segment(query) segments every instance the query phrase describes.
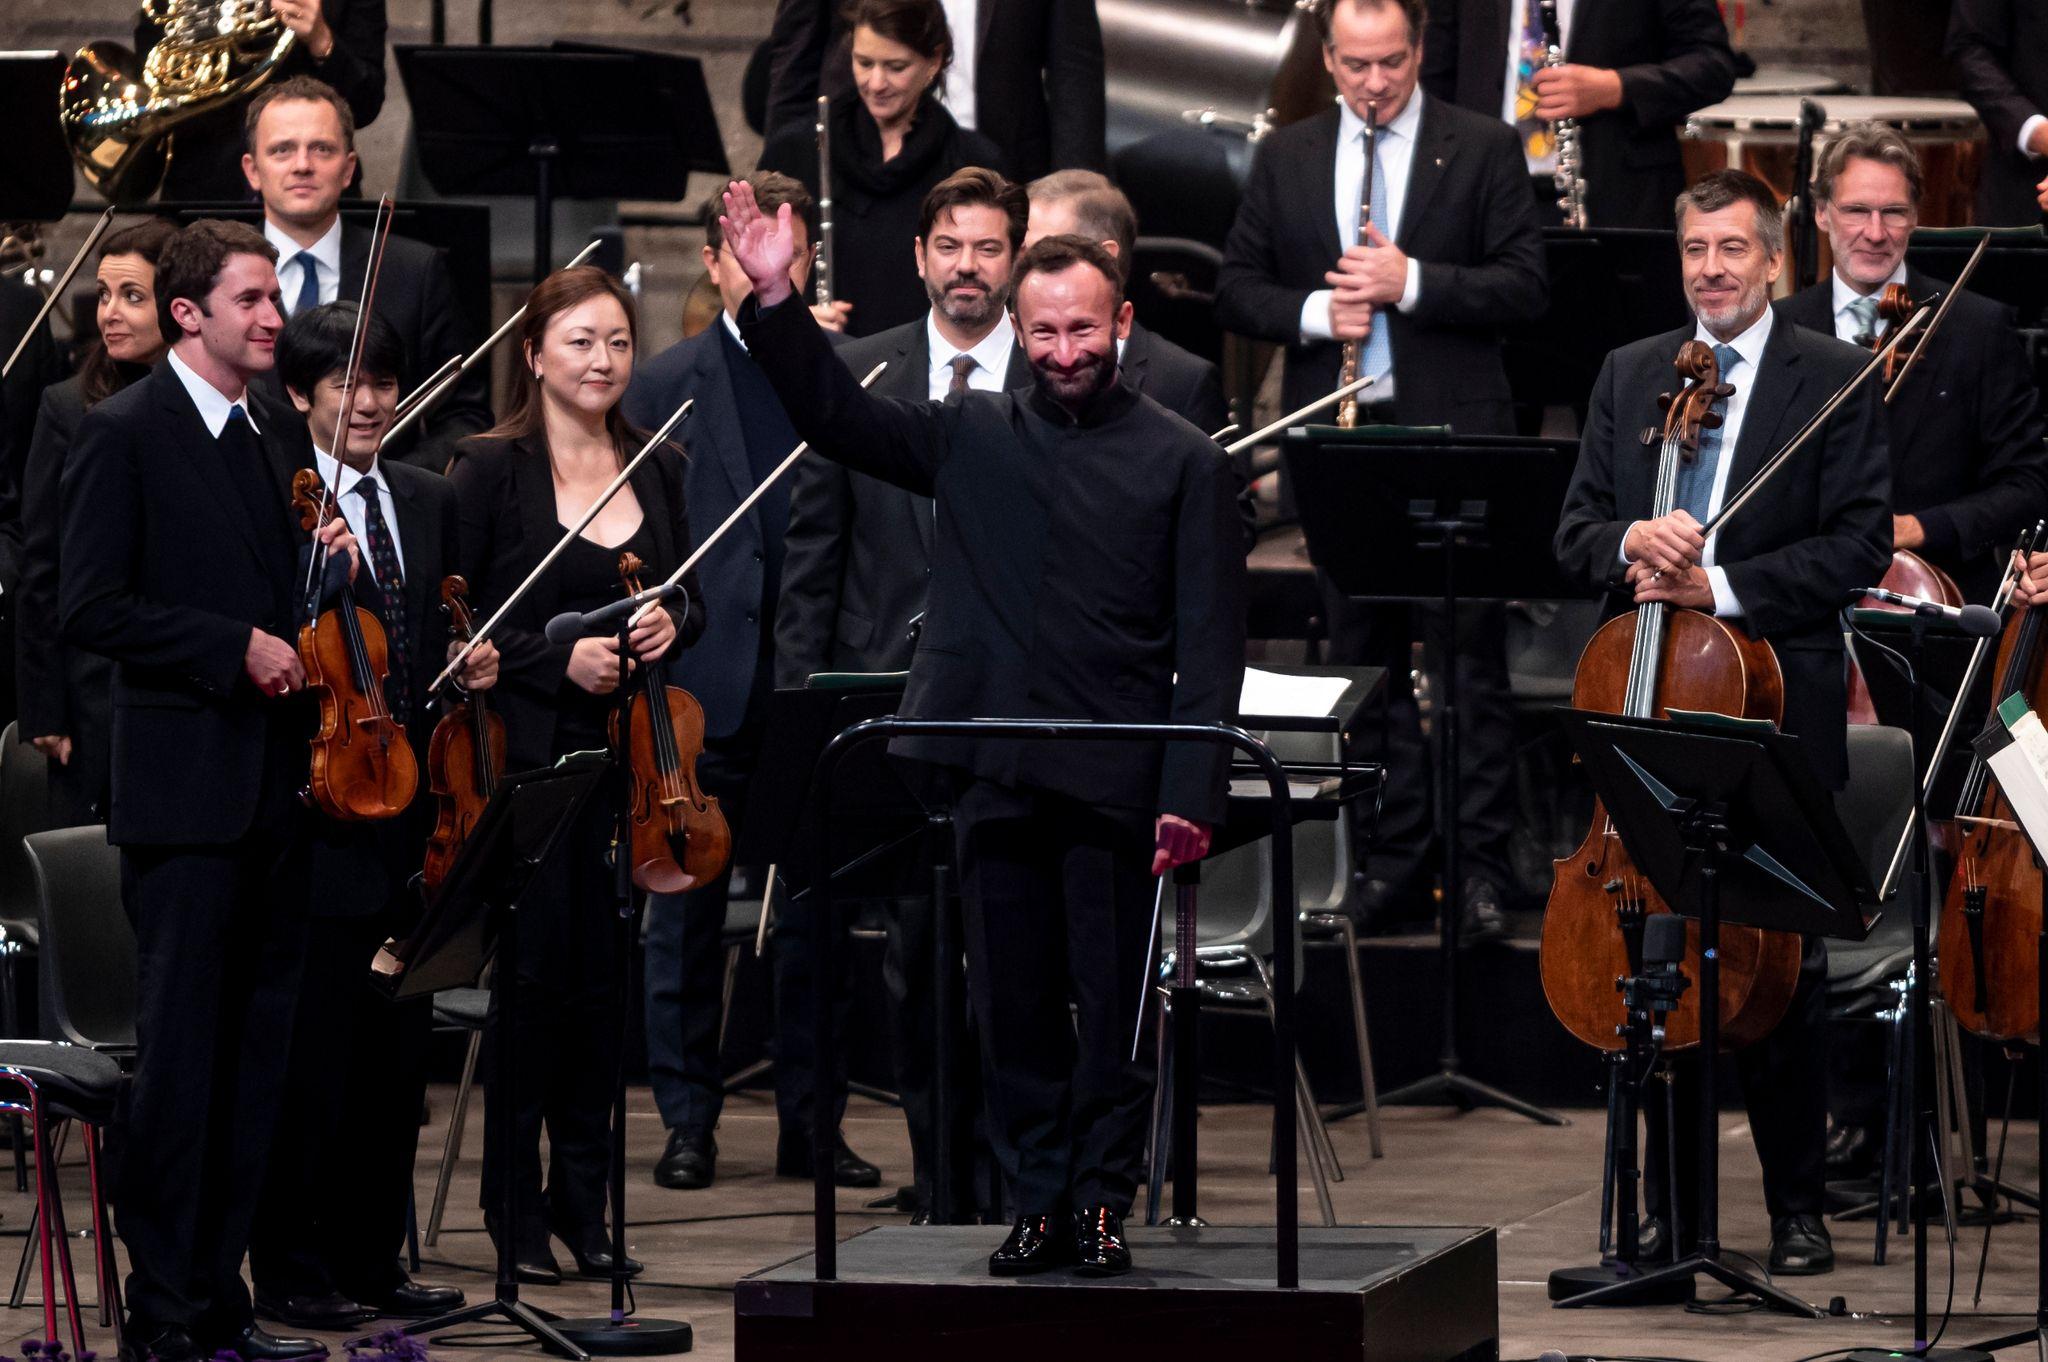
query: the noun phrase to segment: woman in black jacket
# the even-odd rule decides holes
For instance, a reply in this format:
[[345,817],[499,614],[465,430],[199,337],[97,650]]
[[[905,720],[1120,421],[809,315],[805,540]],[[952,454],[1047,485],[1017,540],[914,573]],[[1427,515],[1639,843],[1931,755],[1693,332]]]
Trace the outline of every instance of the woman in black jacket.
[[64,644],[58,633],[60,482],[78,425],[88,410],[144,374],[165,355],[154,289],[157,258],[177,227],[166,219],[152,218],[109,234],[98,250],[96,336],[77,375],[43,391],[22,478],[23,545],[16,650],[21,735],[50,759],[50,813],[56,827],[104,822],[110,796],[111,660]]
[[[959,125],[938,98],[943,76],[952,59],[953,47],[942,0],[854,0],[845,13],[852,35],[853,92],[833,100],[828,117],[832,187],[834,302],[844,304],[844,330],[863,337],[921,318],[931,304],[915,267],[912,244],[919,233],[922,201],[931,188],[956,171],[971,164],[1003,170],[996,144]],[[758,166],[796,176],[817,196],[820,191],[815,133],[807,125],[783,131],[765,146]]]
[[[520,1210],[513,1241],[520,1280],[549,1285],[561,1277],[548,1243],[550,1230],[564,1242],[584,1275],[608,1275],[612,1263],[604,1216],[610,1109],[619,1066],[618,914],[609,856],[615,810],[604,797],[587,804],[522,900],[517,963],[520,975],[511,1169]],[[587,509],[644,442],[618,411],[635,359],[636,324],[630,295],[599,268],[585,266],[555,272],[532,291],[521,331],[523,372],[509,415],[492,431],[469,441],[451,473],[458,499],[462,561],[480,619],[492,615]],[[550,644],[543,630],[557,612],[593,610],[624,595],[617,564],[626,551],[644,560],[649,585],[666,577],[691,551],[679,455],[667,448],[651,455],[511,611],[493,635],[502,661],[494,705],[505,721],[511,770],[542,768],[568,752],[603,749],[616,690],[633,669],[701,636],[706,615],[691,575],[687,608],[653,611],[634,631],[624,672],[613,637]],[[487,1225],[496,1237],[504,1170],[487,1145],[482,1193]],[[547,1124],[552,1160],[543,1196],[538,1150],[542,1120]],[[505,1096],[487,1090],[487,1106]]]

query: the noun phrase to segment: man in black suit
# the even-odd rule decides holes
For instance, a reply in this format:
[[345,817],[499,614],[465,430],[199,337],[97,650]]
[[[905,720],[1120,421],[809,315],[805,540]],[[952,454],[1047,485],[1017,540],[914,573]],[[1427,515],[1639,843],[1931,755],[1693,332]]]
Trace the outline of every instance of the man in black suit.
[[[752,288],[724,243],[715,205],[707,211],[704,265],[723,302],[713,326],[654,357],[636,374],[624,402],[628,419],[641,428],[656,429],[688,399],[696,402],[679,435],[690,455],[682,466],[692,541],[703,543],[799,442],[769,383],[742,343],[733,319]],[[718,601],[702,638],[671,664],[671,680],[697,697],[706,715],[706,744],[697,769],[702,787],[720,800],[729,824],[737,828],[758,756],[774,682],[778,603],[785,574],[790,495],[787,481],[773,485],[696,569],[707,601]],[[707,1187],[715,1176],[717,1149],[713,1133],[722,1109],[723,1085],[718,1043],[723,930],[731,871],[681,894],[656,896],[648,904],[645,955],[645,1000],[650,1076],[668,1140],[652,1176],[671,1190]],[[778,1053],[777,1088],[782,1124],[776,1170],[788,1176],[809,1177],[808,1068]],[[776,172],[758,172],[748,180],[765,205],[792,205],[803,246],[794,265],[799,288],[808,274],[810,195],[799,181]],[[846,1147],[842,1137],[834,1173],[843,1186],[878,1186],[880,1172]],[[807,938],[777,938],[779,1016],[783,956],[807,949]],[[844,1074],[834,1086],[843,1111]]]
[[[224,1349],[265,1360],[327,1351],[312,1339],[279,1339],[254,1325],[240,1266],[274,1129],[306,943],[306,813],[297,796],[307,777],[306,709],[288,697],[305,686],[294,638],[302,537],[289,502],[292,462],[256,428],[246,408],[249,380],[270,367],[280,319],[272,247],[246,225],[201,219],[163,247],[155,280],[161,325],[172,351],[150,374],[87,413],[62,480],[60,619],[66,641],[115,659],[110,839],[122,850],[125,905],[137,928],[139,1052],[122,1125],[113,1203],[131,1262],[124,1352],[175,1362]],[[353,557],[354,540],[338,520],[319,533]]]
[[[1843,404],[1816,439],[1723,531],[1703,540],[1700,526],[1861,367],[1867,354],[1776,317],[1768,297],[1783,262],[1783,218],[1769,187],[1743,171],[1706,176],[1679,198],[1678,223],[1685,287],[1697,325],[1629,345],[1608,355],[1591,397],[1581,452],[1554,543],[1563,570],[1586,586],[1607,590],[1612,613],[1649,601],[1711,613],[1772,644],[1783,672],[1784,730],[1799,736],[1817,775],[1836,790],[1846,782],[1846,691],[1838,612],[1848,592],[1880,579],[1890,553],[1890,464],[1878,391],[1868,385]],[[1793,1000],[1774,1033],[1735,1056],[1763,1172],[1772,1230],[1771,1273],[1795,1276],[1832,1270],[1833,1253],[1822,1214],[1825,1125],[1824,942],[1810,941]],[[1715,347],[1722,381],[1735,389],[1721,406],[1724,424],[1703,434],[1699,452],[1681,471],[1675,507],[1661,514],[1652,499],[1659,468],[1640,443],[1641,430],[1661,425],[1657,396],[1674,388],[1671,365],[1683,342],[1696,339]],[[1662,1137],[1653,1136],[1646,1188],[1656,1227],[1645,1258],[1661,1253],[1669,1231],[1687,1248],[1697,1226],[1692,1201],[1697,1084],[1681,1086],[1678,1220],[1663,1203]]]
[[[2010,309],[1965,290],[1886,411],[1892,459],[1893,547],[1912,550],[1954,575],[1970,601],[1989,602],[2016,535],[2048,512],[2048,451],[2043,448],[2038,392]],[[1933,300],[1950,286],[1907,266],[1905,251],[1918,217],[1922,180],[1917,154],[1897,132],[1876,123],[1848,127],[1824,148],[1817,161],[1814,189],[1817,221],[1829,237],[1834,265],[1830,277],[1777,304],[1780,315],[1806,328],[1868,347],[1889,328],[1877,318],[1877,305],[1887,284],[1900,283],[1914,300]]]
[[1974,106],[1985,124],[1991,147],[1979,171],[1975,220],[1986,225],[2034,225],[2048,214],[2048,9],[2025,0],[1956,0],[1951,14],[1946,53],[1956,72],[1961,95]]
[[[1003,151],[1005,169],[1025,180],[1061,168],[1106,169],[1106,96],[1101,32],[1094,0],[946,0],[955,57],[942,94],[957,122],[991,139]],[[771,57],[765,137],[771,140],[786,126],[812,124],[818,95],[834,97],[852,88],[850,38],[836,0],[778,0],[769,37]]]
[[[307,76],[267,87],[250,103],[246,123],[248,149],[241,160],[248,186],[262,197],[265,236],[279,252],[279,278],[287,316],[336,300],[359,301],[373,238],[368,227],[343,224],[338,207],[355,169],[354,130],[347,102],[331,89]],[[409,392],[454,355],[467,352],[478,342],[475,328],[456,305],[446,264],[439,250],[395,235],[387,239],[373,311],[397,330],[405,350],[399,378],[402,392]],[[480,365],[455,384],[453,390],[387,451],[389,458],[439,470],[447,463],[456,440],[492,425],[486,369]],[[264,381],[265,394],[281,404],[286,399],[272,378]]]
[[1538,0],[1434,0],[1430,7],[1423,81],[1430,94],[1513,125],[1521,139],[1541,218],[1549,226],[1562,222],[1553,177],[1557,162],[1551,124],[1559,118],[1578,119],[1588,226],[1663,228],[1672,200],[1685,183],[1677,129],[1691,113],[1728,97],[1737,74],[1727,30],[1713,0],[1559,0],[1565,62],[1554,69],[1544,65],[1545,45]]
[[[439,609],[441,581],[454,569],[457,515],[453,487],[437,473],[378,458],[378,445],[393,420],[403,348],[394,329],[374,314],[367,325],[349,421],[338,421],[357,308],[340,301],[292,317],[278,338],[276,368],[292,407],[259,401],[261,421],[295,464],[316,469],[367,552],[355,599],[383,624],[391,672],[384,691],[393,717],[404,725],[422,773],[418,797],[400,817],[380,823],[319,821],[309,848],[309,946],[286,1076],[281,1129],[252,1231],[250,1261],[258,1315],[294,1327],[348,1331],[375,1317],[428,1318],[461,1306],[462,1292],[411,1281],[397,1259],[406,1231],[432,1021],[429,999],[393,1003],[366,986],[374,957],[386,940],[407,935],[418,915],[414,887],[437,806],[426,790],[425,767],[437,716],[426,695],[448,652]],[[459,681],[468,692],[484,693],[496,682],[496,645],[487,642],[473,652]]]
[[[1118,261],[1128,288],[1138,229],[1137,215],[1128,197],[1105,176],[1091,170],[1065,170],[1038,179],[1029,185],[1030,219],[1024,242],[1026,248],[1048,235],[1079,235],[1098,242]],[[1218,367],[1144,327],[1134,316],[1118,347],[1122,380],[1207,433],[1221,431],[1229,419]]]
[[[349,107],[351,127],[367,127],[378,117],[386,94],[387,0],[271,0],[271,10],[294,37],[294,45],[280,62],[274,80],[280,83],[299,77],[315,79],[336,91]],[[239,100],[185,121],[177,127],[161,193],[163,202],[239,201],[246,192],[241,170],[245,106]],[[145,15],[137,24],[137,50],[146,54],[162,36]]]
[[[1116,261],[1083,237],[1048,238],[1023,255],[1014,274],[1012,315],[1029,351],[1035,384],[1012,394],[962,393],[937,403],[885,398],[862,391],[789,286],[790,210],[767,219],[739,183],[726,191],[726,237],[755,287],[740,324],[800,429],[821,453],[935,497],[934,579],[901,712],[911,718],[1078,717],[1109,721],[1218,722],[1234,713],[1243,669],[1244,568],[1229,464],[1208,436],[1117,381],[1113,340],[1127,318]],[[1020,1216],[989,1262],[993,1274],[1024,1274],[1072,1262],[1082,1274],[1113,1275],[1131,1266],[1120,1223],[1135,1194],[1150,1076],[1132,1057],[1135,989],[1143,987],[1153,877],[1204,854],[1223,807],[1227,755],[1219,748],[1114,743],[1014,744],[973,739],[917,739],[892,744],[893,754],[943,768],[959,785],[953,811],[972,997],[1003,1160]]]
[[[1542,243],[1519,141],[1501,121],[1428,96],[1416,87],[1423,59],[1421,0],[1329,0],[1316,8],[1324,62],[1342,96],[1336,109],[1273,132],[1259,147],[1218,276],[1218,319],[1229,329],[1284,345],[1283,407],[1294,410],[1337,387],[1344,341],[1362,342],[1361,371],[1379,381],[1362,395],[1362,421],[1451,426],[1463,434],[1514,434],[1499,328],[1542,315],[1548,297]],[[1503,936],[1502,896],[1514,813],[1512,719],[1499,606],[1467,606],[1448,630],[1436,610],[1354,606],[1325,580],[1323,589],[1333,661],[1378,663],[1405,677],[1418,621],[1438,658],[1455,658],[1462,701],[1458,813],[1466,882],[1443,890],[1462,910],[1466,943]],[[1392,775],[1357,908],[1369,927],[1385,929],[1426,902],[1430,833],[1427,764],[1414,695],[1405,684],[1391,688],[1382,755]],[[1368,244],[1356,244],[1365,173],[1364,132],[1368,107],[1378,112]]]

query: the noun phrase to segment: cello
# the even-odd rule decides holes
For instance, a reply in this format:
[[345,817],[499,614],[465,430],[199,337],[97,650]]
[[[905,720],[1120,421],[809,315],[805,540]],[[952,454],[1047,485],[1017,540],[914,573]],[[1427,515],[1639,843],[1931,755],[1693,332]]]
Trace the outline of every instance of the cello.
[[[427,844],[422,873],[423,884],[428,891],[435,889],[451,868],[466,838],[492,797],[505,764],[507,736],[503,718],[491,710],[484,692],[469,692],[440,719],[432,733],[428,755],[429,790],[438,800],[436,823]],[[449,620],[451,637],[465,644],[474,634],[474,619],[467,598],[468,586],[463,576],[451,575],[441,583],[442,608]]]
[[[1576,668],[1573,707],[1639,717],[1660,717],[1673,708],[1779,721],[1783,712],[1783,675],[1771,646],[1704,612],[1648,601],[1604,624],[1588,643]],[[1616,979],[1640,972],[1642,928],[1648,914],[1671,911],[1632,860],[1602,805],[1596,799],[1590,830],[1573,855],[1555,862],[1538,957],[1546,999],[1565,1028],[1593,1048],[1615,1052],[1625,1046],[1627,1013]],[[1731,1050],[1759,1041],[1779,1023],[1795,989],[1804,945],[1797,934],[1723,925],[1720,932],[1719,994],[1722,1044]],[[1660,445],[1652,515],[1668,515],[1676,506],[1680,463],[1696,451],[1700,432],[1721,424],[1712,404],[1733,391],[1722,384],[1712,348],[1694,339],[1682,346],[1674,365],[1682,388],[1659,399],[1665,410],[1664,426],[1644,431],[1644,443]],[[1665,1022],[1667,1051],[1699,1044],[1699,989],[1688,989]],[[1697,923],[1689,922],[1683,971],[1696,983],[1701,977]]]
[[[1936,944],[1940,988],[1959,1025],[1988,1040],[2037,1042],[2041,1031],[2037,986],[2037,944],[2042,928],[2042,872],[2014,812],[1982,758],[1973,754],[1950,834],[1957,864],[1944,897]],[[2010,609],[1998,645],[1992,706],[2015,694],[2023,694],[2032,708],[2048,704],[2048,688],[2044,688],[2044,661],[2048,661],[2048,613],[2039,608]],[[1998,603],[2006,606],[2016,573],[2009,569]]]
[[[696,764],[704,745],[704,713],[689,691],[667,684],[666,657],[636,667],[638,680],[621,680],[638,690],[627,703],[631,796],[630,831],[633,884],[649,892],[676,893],[710,881],[724,870],[730,858],[731,836],[718,799],[705,793],[697,781]],[[643,562],[636,554],[621,554],[619,569],[628,594],[639,595]],[[612,741],[618,743],[617,716],[613,719]]]

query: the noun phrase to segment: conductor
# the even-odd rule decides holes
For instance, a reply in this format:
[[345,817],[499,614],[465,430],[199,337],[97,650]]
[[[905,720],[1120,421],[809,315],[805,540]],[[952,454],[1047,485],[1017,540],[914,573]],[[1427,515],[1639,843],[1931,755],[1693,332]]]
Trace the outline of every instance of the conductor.
[[[741,332],[803,437],[823,456],[935,500],[933,577],[901,713],[913,719],[956,720],[987,716],[1199,724],[1233,716],[1243,668],[1244,568],[1232,473],[1223,452],[1200,431],[1118,381],[1115,345],[1130,315],[1116,261],[1094,240],[1055,235],[1026,250],[1012,271],[1012,315],[1033,372],[1032,386],[1001,394],[970,389],[937,402],[880,398],[860,388],[789,284],[794,242],[789,208],[766,217],[743,181],[725,191],[724,236],[755,291],[740,313]],[[1219,746],[917,738],[894,742],[893,754],[942,767],[950,776],[970,980],[1003,1167],[1020,1217],[989,1261],[992,1275],[1019,1275],[1070,1264],[1083,1275],[1116,1275],[1131,1267],[1121,1222],[1133,1202],[1151,1074],[1131,1058],[1135,990],[1143,986],[1154,876],[1204,854],[1224,809],[1227,758]]]

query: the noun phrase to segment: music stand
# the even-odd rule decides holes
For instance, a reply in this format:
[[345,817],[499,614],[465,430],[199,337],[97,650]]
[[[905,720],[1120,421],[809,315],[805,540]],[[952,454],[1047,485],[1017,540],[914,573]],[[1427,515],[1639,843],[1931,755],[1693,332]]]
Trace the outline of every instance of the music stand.
[[621,198],[683,199],[691,171],[726,174],[729,169],[700,63],[695,57],[560,42],[552,47],[398,45],[394,51],[413,111],[421,172],[442,196],[487,195],[534,196],[534,277],[537,282],[552,268],[552,219],[554,198],[602,199]]
[[0,125],[9,128],[9,173],[0,179],[0,221],[58,222],[68,211],[74,182],[74,166],[58,114],[60,90],[65,72],[65,59],[60,53],[46,50],[0,52]]
[[1546,227],[1542,234],[1550,291],[1550,306],[1541,318],[1503,328],[1503,360],[1517,408],[1569,407],[1583,419],[1588,397],[1607,353],[1632,341],[1689,324],[1690,312],[1682,290],[1676,234],[1672,229]]
[[1630,857],[1673,911],[1699,920],[1701,1070],[1698,1241],[1695,1251],[1673,1263],[1558,1302],[1559,1308],[1636,1302],[1640,1296],[1703,1275],[1779,1309],[1817,1319],[1822,1311],[1724,1261],[1718,1237],[1718,1172],[1719,934],[1721,922],[1858,941],[1868,932],[1861,906],[1874,901],[1876,893],[1827,792],[1807,766],[1796,739],[1750,721],[1642,719],[1571,709],[1561,712],[1568,736]]
[[[493,976],[493,1010],[497,1025],[491,1081],[497,1094],[510,1094],[514,1081],[515,1018],[518,997],[517,936],[520,899],[602,777],[603,763],[571,759],[553,768],[507,776],[496,790],[430,904],[419,927],[404,941],[381,950],[373,967],[372,984],[395,1001],[429,995],[443,988],[475,986],[494,953],[503,961]],[[584,1362],[590,1356],[553,1328],[554,1316],[519,1300],[513,1227],[518,1223],[517,1182],[509,1170],[513,1115],[510,1101],[494,1101],[486,1132],[502,1171],[496,1283],[493,1299],[431,1318],[401,1323],[400,1331],[412,1337],[484,1319],[508,1321],[560,1356]],[[375,1344],[375,1335],[349,1341],[350,1350]]]
[[[1550,541],[1577,456],[1576,442],[1366,428],[1300,427],[1287,431],[1282,450],[1313,563],[1354,599],[1439,603],[1448,639],[1453,640],[1460,601],[1583,597],[1587,593],[1561,576]],[[1447,1098],[1462,1108],[1482,1103],[1501,1106],[1544,1124],[1565,1125],[1564,1117],[1464,1074],[1458,1052],[1458,938],[1462,884],[1460,859],[1457,665],[1446,656],[1438,715],[1438,833],[1442,846],[1443,901],[1439,915],[1443,1009],[1438,1072],[1383,1096],[1386,1103]]]

